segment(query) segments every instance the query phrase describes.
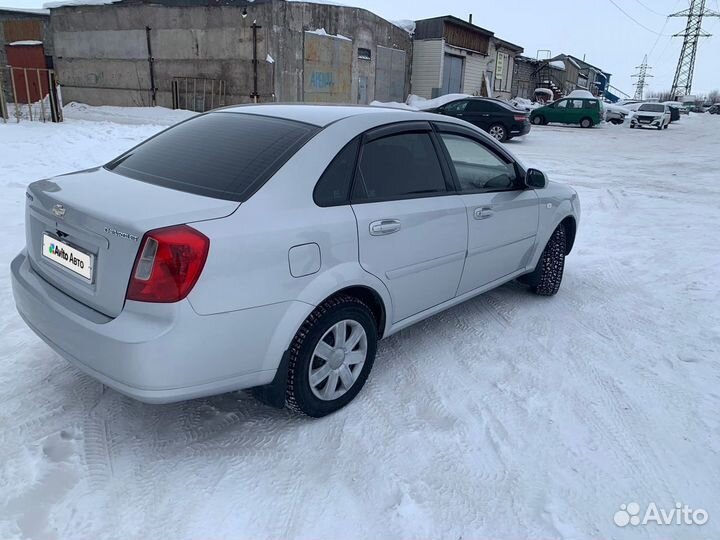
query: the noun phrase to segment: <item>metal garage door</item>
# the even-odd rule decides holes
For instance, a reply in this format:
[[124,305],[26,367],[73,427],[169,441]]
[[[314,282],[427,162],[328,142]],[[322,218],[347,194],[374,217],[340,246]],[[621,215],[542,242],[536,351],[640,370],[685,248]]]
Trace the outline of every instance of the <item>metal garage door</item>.
[[406,51],[381,46],[377,46],[377,52],[375,82],[375,100],[386,102],[394,101],[401,102],[405,100],[405,77],[406,55]]
[[442,94],[456,93],[460,93],[462,88],[463,57],[452,55],[446,53],[444,56],[443,81],[442,88]]

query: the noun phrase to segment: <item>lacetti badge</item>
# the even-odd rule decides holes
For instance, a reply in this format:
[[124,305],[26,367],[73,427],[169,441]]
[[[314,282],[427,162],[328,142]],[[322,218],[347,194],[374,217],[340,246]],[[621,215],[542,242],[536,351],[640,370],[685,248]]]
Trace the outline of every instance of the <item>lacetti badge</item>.
[[73,265],[82,270],[86,269],[85,268],[85,263],[74,255],[72,251],[68,252],[63,248],[52,243],[51,243],[49,247],[49,251],[50,255],[57,257]]

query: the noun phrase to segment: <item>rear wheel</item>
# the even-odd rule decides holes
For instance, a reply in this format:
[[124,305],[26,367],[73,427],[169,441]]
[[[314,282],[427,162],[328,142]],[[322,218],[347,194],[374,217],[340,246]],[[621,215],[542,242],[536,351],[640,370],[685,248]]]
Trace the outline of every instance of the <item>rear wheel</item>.
[[520,281],[530,286],[531,290],[536,294],[544,296],[551,296],[557,293],[561,285],[564,269],[564,264],[567,238],[567,234],[564,226],[560,225],[554,232],[547,244],[534,271],[522,277]]
[[290,347],[286,396],[286,404],[291,410],[313,417],[322,417],[347,405],[361,390],[373,365],[377,346],[377,328],[371,309],[359,299],[347,296],[339,296],[326,301],[315,309],[297,332]]
[[489,128],[488,132],[492,137],[500,142],[503,142],[507,140],[507,131],[502,124],[494,124]]
[[589,128],[593,126],[593,123],[591,119],[586,117],[581,120],[580,125],[583,128]]

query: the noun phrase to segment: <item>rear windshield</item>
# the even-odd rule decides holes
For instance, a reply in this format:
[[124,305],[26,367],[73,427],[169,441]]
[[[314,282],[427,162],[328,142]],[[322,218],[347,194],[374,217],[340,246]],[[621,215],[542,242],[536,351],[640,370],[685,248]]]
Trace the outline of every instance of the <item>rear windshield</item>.
[[318,127],[298,122],[262,116],[225,112],[217,112],[196,117],[171,128],[150,139],[108,164],[106,168],[124,176],[152,184],[205,196],[242,202],[246,200],[258,189],[310,139],[319,131]]
[[665,106],[660,104],[644,104],[639,107],[639,111],[654,112],[664,112],[665,110]]

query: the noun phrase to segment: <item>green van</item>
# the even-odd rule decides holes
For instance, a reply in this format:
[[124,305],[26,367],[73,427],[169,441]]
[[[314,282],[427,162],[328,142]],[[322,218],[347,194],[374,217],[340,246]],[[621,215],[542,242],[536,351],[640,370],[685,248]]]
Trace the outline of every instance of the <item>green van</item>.
[[530,116],[530,121],[536,125],[545,125],[551,122],[570,124],[578,124],[584,128],[588,128],[600,123],[602,119],[602,105],[600,100],[587,98],[570,97],[560,99],[549,105],[533,110]]

